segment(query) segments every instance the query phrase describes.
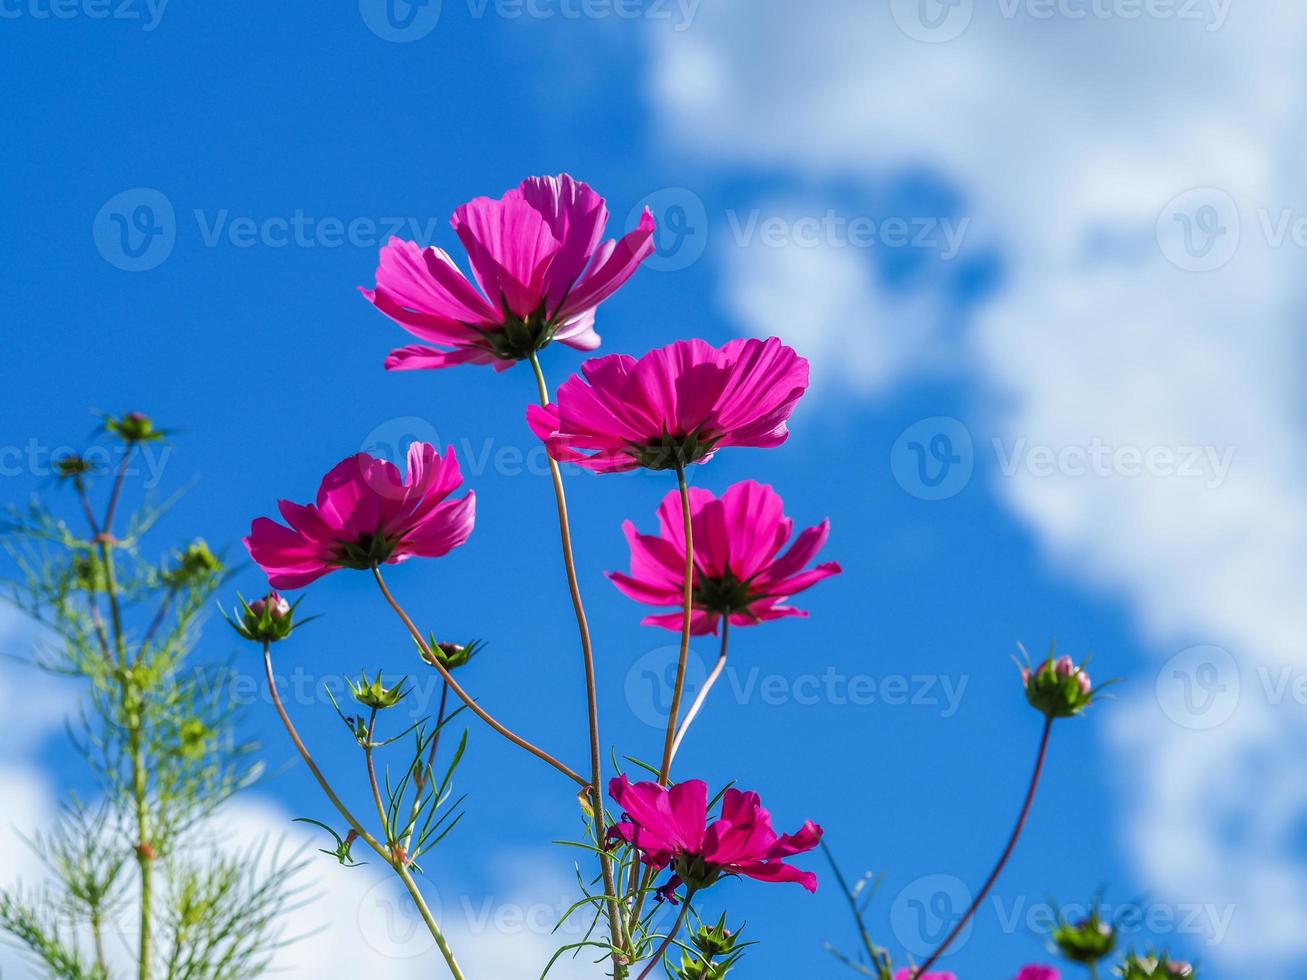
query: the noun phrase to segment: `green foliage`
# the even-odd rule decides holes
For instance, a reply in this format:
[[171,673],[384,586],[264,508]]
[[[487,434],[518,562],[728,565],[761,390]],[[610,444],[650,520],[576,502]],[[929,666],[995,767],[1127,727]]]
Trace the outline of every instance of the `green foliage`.
[[[225,801],[260,775],[252,744],[237,737],[238,709],[228,685],[230,672],[191,665],[190,656],[200,635],[202,615],[226,575],[221,558],[200,538],[151,560],[143,552],[143,541],[172,503],[146,502],[116,521],[136,447],[165,437],[146,416],[133,413],[106,420],[105,430],[122,443],[101,517],[90,494],[98,473],[77,454],[57,461],[57,492],[0,517],[0,542],[16,570],[2,595],[38,625],[38,638],[21,658],[40,671],[80,680],[85,693],[80,710],[67,727],[96,785],[98,803],[92,808],[71,797],[57,822],[31,839],[54,879],[44,890],[0,893],[0,931],[29,952],[51,977],[109,978],[103,936],[123,932],[120,917],[139,923],[136,975],[233,980],[258,975],[278,941],[276,918],[292,894],[288,883],[298,864],[262,853],[223,858],[203,835],[203,825]],[[56,512],[73,493],[77,522]],[[124,917],[128,898],[140,905]]]

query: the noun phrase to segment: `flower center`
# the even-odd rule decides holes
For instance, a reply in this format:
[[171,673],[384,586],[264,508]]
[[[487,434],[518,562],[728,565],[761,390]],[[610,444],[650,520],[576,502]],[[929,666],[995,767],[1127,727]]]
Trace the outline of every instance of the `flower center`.
[[375,533],[364,533],[352,542],[344,541],[338,542],[334,561],[343,567],[365,570],[384,563],[391,555],[400,541],[389,539],[379,530]]
[[721,577],[708,577],[700,573],[696,574],[692,592],[692,601],[696,607],[707,611],[724,615],[748,611],[752,602],[759,598],[752,594],[747,583],[737,579],[728,568]]
[[695,463],[707,456],[712,450],[719,437],[706,436],[700,426],[688,435],[674,435],[665,430],[661,436],[642,445],[632,444],[629,451],[642,467],[653,470],[669,470]]

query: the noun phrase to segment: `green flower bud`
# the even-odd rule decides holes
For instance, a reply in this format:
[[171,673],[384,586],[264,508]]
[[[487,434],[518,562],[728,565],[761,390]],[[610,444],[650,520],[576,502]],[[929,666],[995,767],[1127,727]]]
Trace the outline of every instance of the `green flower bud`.
[[234,618],[224,615],[239,635],[248,640],[261,643],[277,642],[290,636],[295,628],[308,622],[313,618],[295,622],[294,613],[301,599],[292,604],[274,590],[252,603],[246,603],[243,597],[238,597],[240,604]]
[[1187,962],[1178,960],[1171,960],[1165,952],[1158,954],[1151,952],[1145,956],[1139,957],[1132,950],[1116,972],[1124,980],[1192,980],[1196,975],[1193,966]]
[[382,675],[379,671],[375,680],[370,681],[364,673],[358,685],[351,681],[347,681],[353,696],[357,702],[366,707],[376,710],[384,710],[395,706],[406,697],[409,692],[403,689],[404,679],[389,689],[382,684]]
[[61,479],[71,479],[77,482],[83,477],[95,472],[94,464],[80,454],[72,453],[60,457],[54,461],[55,474]]
[[738,935],[726,929],[725,924],[726,915],[723,913],[717,924],[712,927],[701,924],[691,940],[696,949],[709,958],[715,958],[727,955],[734,949]]
[[149,417],[139,412],[129,412],[120,417],[107,417],[104,424],[106,431],[116,435],[129,445],[134,445],[163,439],[166,434],[163,430],[157,429]]
[[1069,961],[1081,964],[1095,963],[1111,954],[1115,948],[1117,939],[1116,930],[1112,924],[1103,920],[1096,902],[1088,917],[1073,923],[1059,916],[1059,920],[1051,935],[1052,941],[1062,955]]
[[429,658],[424,652],[423,657],[430,663],[438,662],[447,671],[452,671],[467,664],[480,650],[481,645],[479,641],[473,641],[466,646],[450,642],[437,642],[432,633],[428,639],[428,647],[432,653]]
[[1086,670],[1087,660],[1077,667],[1069,656],[1055,657],[1055,647],[1051,646],[1046,660],[1037,667],[1031,665],[1028,659],[1025,665],[1021,665],[1022,678],[1028,703],[1050,719],[1073,717],[1082,713],[1095,699],[1105,685],[1095,688]]
[[203,539],[198,539],[176,556],[176,567],[165,571],[160,575],[164,582],[175,587],[179,587],[200,582],[220,573],[224,569],[221,560],[216,557]]

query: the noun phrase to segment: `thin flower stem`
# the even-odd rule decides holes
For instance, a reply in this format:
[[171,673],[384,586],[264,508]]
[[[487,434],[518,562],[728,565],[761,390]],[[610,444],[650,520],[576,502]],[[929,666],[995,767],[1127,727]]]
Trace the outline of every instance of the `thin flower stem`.
[[689,889],[685,897],[679,914],[674,924],[648,964],[640,974],[637,980],[645,980],[661,961],[667,950],[682,927],[687,916],[694,892]]
[[[449,688],[448,684],[442,681],[441,693],[435,729],[433,733],[425,767],[418,769],[413,778],[414,790],[414,799],[402,844],[405,854],[408,854],[412,838],[421,809],[427,778],[433,775],[435,762],[446,713]],[[433,805],[439,801],[433,801]]]
[[177,594],[178,586],[173,585],[165,595],[155,617],[140,642],[140,649],[143,654],[149,646],[165,618],[172,602]]
[[127,469],[135,444],[129,443],[116,471],[114,482],[102,526],[104,535],[110,534],[125,479]]
[[674,758],[691,725],[702,708],[710,691],[726,667],[730,621],[728,614],[722,618],[722,640],[718,659],[695,698],[678,731],[672,749],[672,757]]
[[921,978],[930,967],[940,958],[969,922],[993,888],[1012,854],[1029,817],[1046,760],[1053,723],[1052,717],[1046,719],[1032,776],[1026,796],[1014,829],[1002,854],[993,870],[966,912],[944,940],[929,957],[924,964],[913,973],[913,978]]
[[319,768],[299,735],[282,702],[277,686],[271,658],[271,645],[267,641],[263,645],[265,672],[271,700],[286,730],[304,762],[331,803],[359,837],[393,868],[405,886],[433,937],[455,980],[466,980],[449,945],[430,911],[420,891],[408,871],[353,815],[337,795]]
[[479,717],[494,730],[512,742],[553,767],[583,787],[589,786],[588,781],[553,756],[517,735],[496,720],[477,703],[458,683],[433,653],[427,641],[388,589],[378,567],[373,566],[374,576],[383,595],[406,627],[424,655],[424,659],[437,670],[453,692]]
[[[150,841],[148,782],[141,705],[133,664],[129,662],[117,585],[112,526],[132,450],[130,444],[118,467],[111,496],[101,528],[95,536],[104,570],[106,592],[111,614],[112,632],[124,719],[128,738],[128,758],[131,769],[131,793],[137,840],[135,855],[141,886],[138,949],[138,980],[149,980],[152,969],[153,947],[153,865],[156,855]],[[94,520],[88,511],[88,518],[94,528]]]
[[[591,773],[590,792],[594,823],[601,847],[599,857],[606,895],[615,896],[607,903],[611,937],[615,947],[625,948],[626,942],[616,899],[616,881],[610,856],[602,848],[604,827],[603,768],[598,706],[596,670],[591,636],[577,575],[567,502],[560,467],[550,455],[548,459],[556,502],[563,560],[583,655],[587,703]],[[532,351],[530,360],[537,383],[540,404],[546,407],[551,399],[537,353]],[[615,966],[620,968],[614,953]]]
[[692,619],[694,550],[691,511],[684,464],[679,462],[676,468],[683,515],[686,558],[683,603],[684,614],[678,664],[665,739],[659,782],[664,786],[669,785],[672,759],[686,672]]
[[[381,823],[382,830],[387,839],[387,844],[391,845],[389,822],[386,809],[382,799],[376,771],[374,756],[374,734],[378,710],[374,707],[371,711],[367,728],[366,743],[364,747],[364,753],[369,782],[375,804]],[[392,851],[392,860],[398,858],[402,860],[402,855],[395,855]]]

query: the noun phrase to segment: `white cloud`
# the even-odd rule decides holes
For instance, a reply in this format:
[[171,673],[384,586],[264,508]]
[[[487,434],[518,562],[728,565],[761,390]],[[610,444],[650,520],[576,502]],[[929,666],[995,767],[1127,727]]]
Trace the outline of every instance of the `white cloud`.
[[[962,190],[986,239],[1000,245],[1011,277],[966,339],[994,435],[1006,446],[1192,446],[1234,451],[1234,464],[1218,486],[1178,477],[1037,475],[1019,467],[996,491],[1068,573],[1127,598],[1159,656],[1195,643],[1216,643],[1234,654],[1234,674],[1160,675],[1157,692],[1142,691],[1121,707],[1113,741],[1125,776],[1126,843],[1159,900],[1234,903],[1239,913],[1211,961],[1272,977],[1307,962],[1307,877],[1299,830],[1306,808],[1300,703],[1271,696],[1265,678],[1307,666],[1307,441],[1301,400],[1303,249],[1275,243],[1268,231],[1307,196],[1300,160],[1307,72],[1301,57],[1307,8],[1280,4],[1160,4],[1172,17],[1123,16],[1139,4],[1097,4],[1116,17],[1033,16],[1047,5],[1002,0],[957,6],[974,13],[968,28],[948,43],[923,43],[898,28],[893,13],[909,18],[917,3],[844,1],[803,8],[777,0],[724,0],[702,10],[686,38],[652,31],[650,85],[666,142],[721,165],[786,167],[808,190],[826,177],[875,183],[894,168],[923,163]],[[726,264],[731,311],[750,333],[783,324],[773,305],[798,310],[815,295],[819,310],[884,309],[869,273],[773,267],[787,260],[751,254]],[[1181,271],[1204,257],[1178,250],[1185,227],[1163,209],[1192,188],[1217,188],[1187,202],[1187,215],[1243,234],[1215,271]],[[1242,696],[1224,725],[1178,714],[1166,685],[1188,683],[1202,696],[1241,685]],[[891,348],[886,368],[914,369],[919,334],[898,335],[887,321],[876,336]],[[807,320],[816,349],[837,350],[838,316]]]

